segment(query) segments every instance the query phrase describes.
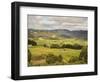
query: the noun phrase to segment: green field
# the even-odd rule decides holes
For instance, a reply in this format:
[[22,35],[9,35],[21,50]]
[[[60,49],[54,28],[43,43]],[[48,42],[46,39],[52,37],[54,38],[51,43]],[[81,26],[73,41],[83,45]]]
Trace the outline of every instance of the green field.
[[87,62],[87,54],[86,50],[87,51],[86,49],[84,52],[85,47],[87,49],[87,40],[80,39],[74,38],[62,38],[58,39],[44,38],[41,37],[37,38],[32,38],[29,40],[36,42],[36,43],[37,44],[33,45],[28,44],[28,66],[41,66],[56,65],[70,65],[74,64],[72,65],[77,64],[86,64]]

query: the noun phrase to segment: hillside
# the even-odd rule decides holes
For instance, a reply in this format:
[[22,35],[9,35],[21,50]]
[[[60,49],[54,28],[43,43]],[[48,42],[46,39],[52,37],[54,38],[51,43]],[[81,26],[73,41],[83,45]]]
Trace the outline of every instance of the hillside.
[[33,37],[39,37],[48,38],[55,37],[59,38],[57,37],[70,38],[74,38],[87,39],[88,33],[86,30],[76,30],[72,31],[64,29],[60,29],[50,30],[40,30],[28,29],[28,35],[30,38]]

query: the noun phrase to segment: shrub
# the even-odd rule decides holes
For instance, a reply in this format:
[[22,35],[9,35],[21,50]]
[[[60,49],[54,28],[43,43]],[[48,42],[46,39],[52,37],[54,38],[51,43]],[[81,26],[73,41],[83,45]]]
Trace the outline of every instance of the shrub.
[[52,44],[51,43],[50,48],[59,48],[61,47],[57,44]]
[[61,48],[72,48],[72,45],[70,44],[63,44]]
[[49,45],[45,44],[42,46],[49,48]]
[[46,61],[48,64],[52,64],[56,62],[56,56],[52,54],[48,54],[46,57]]
[[34,46],[38,45],[37,44],[35,41],[28,39],[28,44]]
[[63,58],[61,55],[57,56],[56,56],[52,54],[48,54],[46,58],[46,62],[49,64],[56,64],[56,63],[60,64],[62,62]]
[[87,50],[87,46],[84,46],[81,51],[80,54],[79,59],[85,62],[86,64],[87,62],[87,56],[88,58],[87,54],[88,54]]
[[79,60],[79,57],[76,57],[72,56],[68,62],[70,64],[84,64],[85,62],[81,60]]
[[74,49],[80,49],[84,46],[82,46],[78,44],[75,44],[71,47]]
[[68,62],[71,63],[76,63],[74,62],[79,61],[79,58],[77,57],[72,56]]
[[61,48],[66,48],[77,49],[81,49],[83,47],[81,45],[77,44],[72,45],[70,44],[63,44]]
[[62,62],[63,58],[60,54],[58,57],[58,62]]

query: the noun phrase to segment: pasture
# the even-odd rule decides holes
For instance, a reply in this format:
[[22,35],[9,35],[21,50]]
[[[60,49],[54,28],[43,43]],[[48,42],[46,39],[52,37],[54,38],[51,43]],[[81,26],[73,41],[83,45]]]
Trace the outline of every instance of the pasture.
[[[36,45],[29,46],[28,44],[28,52],[29,50],[28,57],[28,66],[42,66],[57,65],[68,65],[81,64],[85,64],[88,63],[84,61],[86,60],[80,60],[79,57],[80,59],[80,54],[82,51],[83,47],[86,47],[87,49],[87,40],[80,39],[74,38],[62,38],[58,39],[44,38],[41,37],[37,38],[31,38],[31,41],[33,41],[37,43]],[[87,53],[86,54],[87,56]]]

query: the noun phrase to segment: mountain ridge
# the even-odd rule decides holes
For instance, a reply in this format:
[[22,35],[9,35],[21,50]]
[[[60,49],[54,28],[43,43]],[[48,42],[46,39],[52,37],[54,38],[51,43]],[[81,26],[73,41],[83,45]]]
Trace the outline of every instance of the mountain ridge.
[[[28,29],[28,34],[33,33],[33,35],[34,37],[35,34],[34,33],[37,32],[42,32],[43,34],[43,32],[48,34],[52,33],[53,35],[53,33],[57,35],[58,37],[58,35],[62,37],[68,38],[72,37],[84,39],[87,39],[88,31],[86,30],[71,30],[73,31],[66,29],[61,29],[47,30],[42,30],[32,29]],[[44,37],[48,35],[40,34],[43,38],[44,35]]]

